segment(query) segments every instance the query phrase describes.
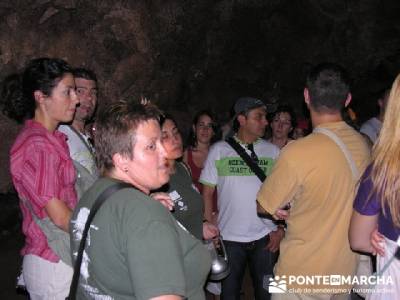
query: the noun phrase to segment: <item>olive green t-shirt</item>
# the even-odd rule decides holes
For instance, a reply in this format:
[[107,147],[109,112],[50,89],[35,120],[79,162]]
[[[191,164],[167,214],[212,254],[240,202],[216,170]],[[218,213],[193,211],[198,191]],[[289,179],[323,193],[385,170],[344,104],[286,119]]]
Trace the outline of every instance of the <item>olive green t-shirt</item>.
[[[91,225],[86,243],[81,269],[81,274],[76,299],[147,299],[158,296],[170,294],[179,295],[195,300],[204,298],[203,286],[210,268],[210,257],[204,246],[188,232],[181,228],[168,211],[159,203],[136,189],[130,188],[125,188],[113,194],[102,206],[98,211]],[[71,235],[71,249],[75,260],[84,226],[92,206],[100,193],[116,181],[101,177],[84,195],[74,210],[70,225]]]
[[203,231],[203,200],[199,192],[196,190],[189,172],[182,163],[178,162],[176,165],[176,172],[171,175],[169,183],[167,184],[168,192],[175,204],[173,215],[184,227],[198,239],[202,241]]

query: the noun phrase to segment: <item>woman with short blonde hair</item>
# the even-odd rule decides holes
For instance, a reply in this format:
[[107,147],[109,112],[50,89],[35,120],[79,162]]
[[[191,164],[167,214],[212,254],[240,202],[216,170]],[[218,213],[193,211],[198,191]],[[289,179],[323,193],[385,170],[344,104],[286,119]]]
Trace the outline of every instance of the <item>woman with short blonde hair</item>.
[[122,101],[107,106],[99,115],[96,122],[95,138],[97,163],[102,175],[82,197],[73,214],[70,227],[72,252],[75,257],[82,237],[83,228],[96,200],[102,192],[117,183],[127,183],[127,187],[112,194],[99,209],[91,224],[84,252],[77,294],[77,299],[150,299],[159,300],[204,299],[203,286],[210,268],[210,257],[203,245],[182,227],[160,203],[149,196],[150,192],[168,182],[170,176],[166,158],[166,152],[162,143],[159,121],[160,111],[151,105],[134,104]]

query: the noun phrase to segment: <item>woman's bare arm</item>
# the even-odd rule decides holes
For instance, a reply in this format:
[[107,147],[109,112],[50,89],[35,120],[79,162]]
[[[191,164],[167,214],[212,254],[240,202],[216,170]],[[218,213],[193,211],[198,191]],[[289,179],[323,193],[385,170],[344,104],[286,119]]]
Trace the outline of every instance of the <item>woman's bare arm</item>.
[[47,214],[53,223],[61,229],[67,232],[69,232],[69,222],[72,214],[72,210],[62,201],[56,198],[52,198],[45,206],[45,209]]
[[349,239],[352,250],[373,253],[374,251],[370,239],[372,232],[376,229],[377,225],[378,215],[369,216],[361,214],[354,210],[352,215],[350,224],[349,233]]

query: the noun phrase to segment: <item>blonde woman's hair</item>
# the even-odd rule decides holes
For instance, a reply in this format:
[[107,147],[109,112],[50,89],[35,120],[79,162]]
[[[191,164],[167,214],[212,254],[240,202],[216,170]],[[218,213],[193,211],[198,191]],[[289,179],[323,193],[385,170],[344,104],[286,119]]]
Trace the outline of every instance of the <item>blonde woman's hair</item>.
[[388,208],[395,226],[400,228],[400,73],[396,78],[391,88],[385,112],[383,124],[378,138],[372,150],[372,160],[373,158],[371,177],[373,185],[372,193],[376,193],[380,199],[383,213],[386,217],[387,213],[386,208]]

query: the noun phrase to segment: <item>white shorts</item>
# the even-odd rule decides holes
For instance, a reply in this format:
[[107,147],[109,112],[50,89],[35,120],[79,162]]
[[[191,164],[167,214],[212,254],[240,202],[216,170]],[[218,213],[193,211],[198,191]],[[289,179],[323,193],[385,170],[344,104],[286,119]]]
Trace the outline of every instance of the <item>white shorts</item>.
[[68,296],[73,274],[73,269],[60,260],[58,263],[54,263],[35,255],[25,255],[23,259],[23,268],[22,272],[24,281],[27,289],[30,295],[30,299],[35,300],[64,300]]

